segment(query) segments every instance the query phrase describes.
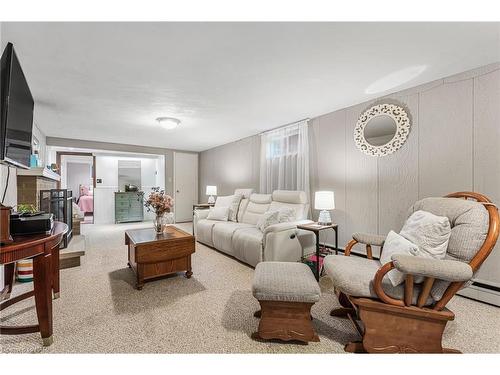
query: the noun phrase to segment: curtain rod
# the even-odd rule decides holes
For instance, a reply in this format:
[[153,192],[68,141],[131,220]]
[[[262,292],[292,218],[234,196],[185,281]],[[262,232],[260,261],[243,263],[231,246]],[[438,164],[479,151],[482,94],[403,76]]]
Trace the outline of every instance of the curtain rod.
[[304,121],[308,121],[311,119],[309,118],[305,118],[300,120],[285,124],[286,125],[281,125],[277,127],[267,130],[263,132],[259,133],[260,135],[277,130],[281,128],[287,127]]

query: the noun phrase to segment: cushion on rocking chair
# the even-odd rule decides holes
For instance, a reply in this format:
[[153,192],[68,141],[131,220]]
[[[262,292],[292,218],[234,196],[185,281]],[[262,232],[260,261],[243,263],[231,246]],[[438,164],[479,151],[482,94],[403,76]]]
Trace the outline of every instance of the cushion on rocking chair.
[[[357,297],[365,297],[379,299],[373,288],[373,280],[376,273],[382,265],[378,260],[372,260],[355,256],[333,255],[329,255],[324,260],[324,269],[333,282],[333,285],[346,295]],[[382,282],[383,289],[388,296],[398,299],[404,298],[404,284],[394,287],[386,274]],[[417,283],[414,287],[413,298],[413,303],[416,303],[421,287]],[[426,302],[426,306],[434,303],[433,299],[429,297]]]

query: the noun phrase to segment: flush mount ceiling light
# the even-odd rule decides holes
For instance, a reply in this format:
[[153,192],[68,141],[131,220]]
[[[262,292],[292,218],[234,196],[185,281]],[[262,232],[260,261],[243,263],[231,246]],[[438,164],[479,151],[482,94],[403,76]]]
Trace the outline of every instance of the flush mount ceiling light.
[[367,87],[365,91],[366,94],[373,94],[383,92],[388,90],[402,85],[412,80],[421,74],[427,67],[427,65],[418,65],[416,66],[411,66],[389,74],[374,82]]
[[181,122],[179,119],[171,117],[160,117],[156,118],[156,120],[160,125],[161,126],[166,129],[169,130],[177,128],[180,124]]

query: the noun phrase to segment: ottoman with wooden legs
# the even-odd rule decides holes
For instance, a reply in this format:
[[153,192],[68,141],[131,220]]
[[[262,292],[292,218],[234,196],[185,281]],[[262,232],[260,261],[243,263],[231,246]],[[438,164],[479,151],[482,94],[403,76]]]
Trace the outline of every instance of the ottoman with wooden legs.
[[302,342],[319,341],[319,337],[315,331],[311,321],[311,308],[319,299],[321,294],[319,286],[310,268],[303,263],[285,262],[261,262],[256,266],[252,288],[253,296],[260,302],[261,310],[255,313],[255,316],[260,318],[258,332],[253,333],[252,338],[266,340],[277,339],[285,341],[297,340]]

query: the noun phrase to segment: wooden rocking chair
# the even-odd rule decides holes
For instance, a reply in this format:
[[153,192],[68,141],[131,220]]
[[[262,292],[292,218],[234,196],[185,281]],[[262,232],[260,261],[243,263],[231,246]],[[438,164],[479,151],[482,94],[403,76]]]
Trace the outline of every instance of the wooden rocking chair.
[[[492,251],[499,235],[499,214],[496,206],[484,195],[471,192],[459,192],[450,194],[443,198],[428,198],[418,201],[410,211],[423,210],[449,218],[452,230],[445,261],[418,257],[410,255],[392,255],[392,261],[383,265],[372,257],[371,246],[380,246],[383,251],[384,236],[356,233],[347,246],[344,255],[332,255],[325,258],[325,270],[332,279],[339,301],[343,307],[332,311],[331,315],[348,317],[362,337],[362,341],[348,343],[344,349],[349,352],[392,353],[456,353],[460,351],[442,348],[442,336],[447,322],[454,319],[454,313],[445,307],[454,295],[462,288],[469,285],[474,274]],[[385,276],[394,267],[405,274],[405,283],[394,288]],[[367,259],[350,255],[353,246],[358,243],[366,244]],[[413,283],[416,276],[425,277],[423,284]],[[360,326],[358,320],[362,321],[364,328]]]

